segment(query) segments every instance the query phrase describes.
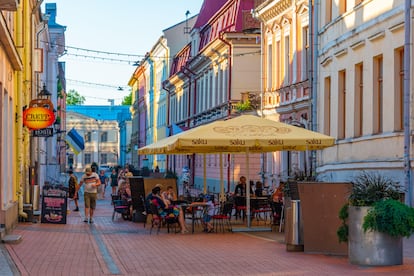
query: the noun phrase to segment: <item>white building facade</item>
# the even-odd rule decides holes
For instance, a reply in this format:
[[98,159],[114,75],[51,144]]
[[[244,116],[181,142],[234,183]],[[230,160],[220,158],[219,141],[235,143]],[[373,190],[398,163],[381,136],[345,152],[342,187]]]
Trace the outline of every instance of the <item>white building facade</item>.
[[[404,4],[403,0],[395,1],[367,0],[365,1],[320,1],[318,48],[317,106],[319,130],[338,139],[336,145],[323,151],[323,160],[318,173],[321,179],[329,181],[347,181],[361,171],[374,171],[383,173],[404,184],[404,128],[403,123],[404,107],[403,103],[404,83]],[[410,99],[412,99],[412,89],[410,85]],[[412,37],[409,42],[412,46]],[[412,127],[412,118],[409,123]]]

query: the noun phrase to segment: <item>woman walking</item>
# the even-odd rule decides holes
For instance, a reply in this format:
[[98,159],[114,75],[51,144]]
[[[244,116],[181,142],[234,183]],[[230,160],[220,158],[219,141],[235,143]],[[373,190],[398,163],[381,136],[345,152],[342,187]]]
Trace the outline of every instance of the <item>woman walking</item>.
[[78,204],[78,182],[76,177],[73,172],[73,170],[69,170],[68,172],[70,177],[69,178],[69,198],[73,199],[73,200],[75,204],[75,209],[72,211],[79,211]]
[[112,188],[112,195],[116,195],[117,193],[118,179],[118,175],[116,169],[113,169],[110,177],[110,182],[111,180],[110,184]]

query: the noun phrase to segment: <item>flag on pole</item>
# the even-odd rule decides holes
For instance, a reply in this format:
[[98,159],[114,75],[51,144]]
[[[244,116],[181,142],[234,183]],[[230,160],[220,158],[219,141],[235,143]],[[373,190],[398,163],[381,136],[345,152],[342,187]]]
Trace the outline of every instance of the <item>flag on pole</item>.
[[69,146],[73,151],[76,155],[80,153],[85,148],[84,144],[84,140],[82,136],[73,128],[66,134],[66,141]]

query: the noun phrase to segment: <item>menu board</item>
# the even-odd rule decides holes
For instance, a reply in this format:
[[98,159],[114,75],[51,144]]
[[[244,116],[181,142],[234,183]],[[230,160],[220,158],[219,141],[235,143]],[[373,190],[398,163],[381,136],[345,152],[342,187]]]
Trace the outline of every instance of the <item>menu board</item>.
[[67,210],[67,190],[65,187],[55,186],[44,186],[43,190],[42,199],[41,223],[66,224]]

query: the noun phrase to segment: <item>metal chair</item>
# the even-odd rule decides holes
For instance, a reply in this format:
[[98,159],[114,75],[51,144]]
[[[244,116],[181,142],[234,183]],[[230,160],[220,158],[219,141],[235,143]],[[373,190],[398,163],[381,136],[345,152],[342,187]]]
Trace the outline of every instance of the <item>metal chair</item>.
[[[254,199],[256,200],[251,200],[251,204],[252,210],[251,212],[253,217],[254,216],[255,217],[258,224],[259,224],[259,220],[263,220],[266,225],[268,215],[270,217],[270,215],[272,212],[271,206],[270,205],[267,199]],[[263,215],[263,218],[260,216]],[[270,221],[272,221],[271,218],[270,219]]]
[[236,220],[239,216],[240,217],[244,220],[246,212],[246,197],[242,196],[237,196],[234,198],[235,214]]

